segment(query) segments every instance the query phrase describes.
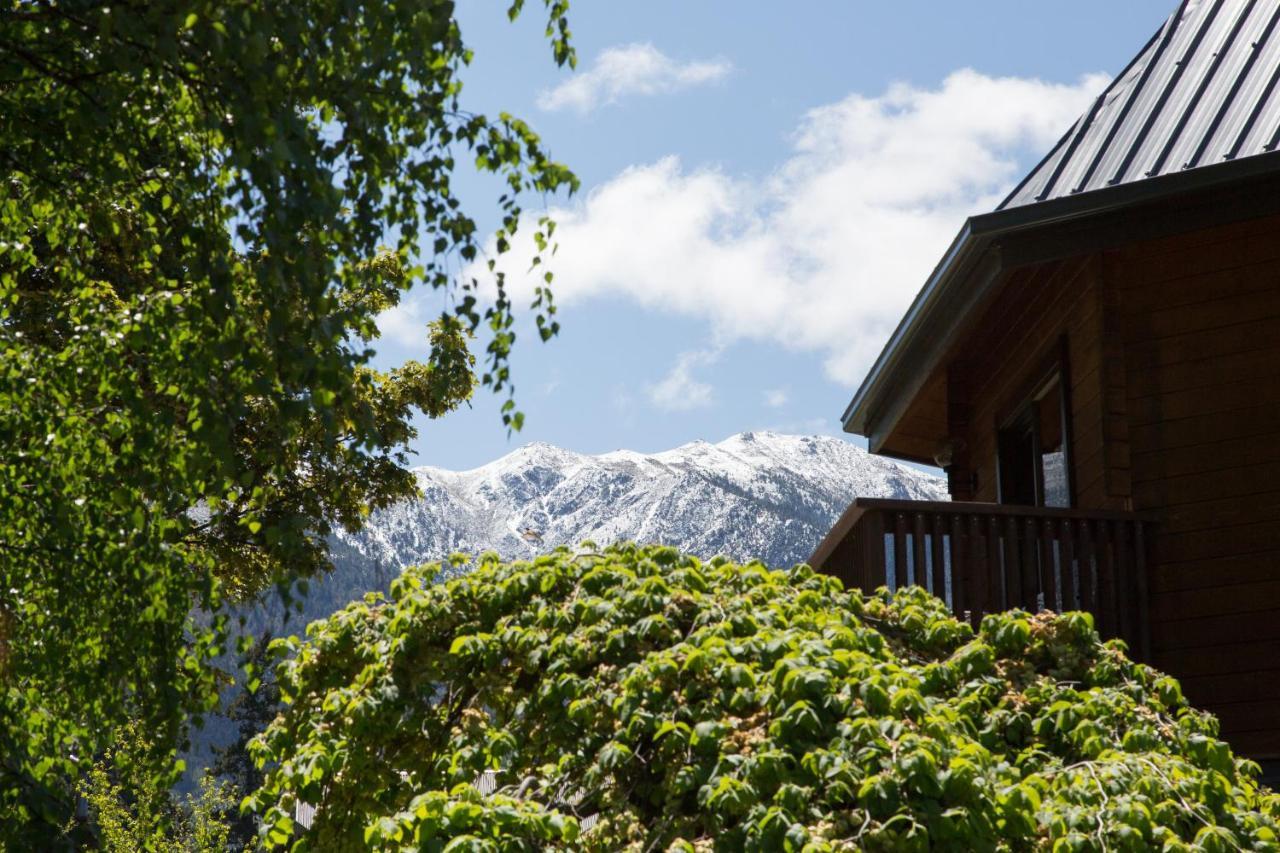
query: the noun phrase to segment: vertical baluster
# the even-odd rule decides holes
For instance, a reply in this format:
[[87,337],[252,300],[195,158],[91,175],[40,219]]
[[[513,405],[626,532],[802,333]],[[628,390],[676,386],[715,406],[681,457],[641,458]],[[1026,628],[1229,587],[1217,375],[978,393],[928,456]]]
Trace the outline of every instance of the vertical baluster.
[[1003,553],[1001,547],[1000,521],[998,516],[988,516],[985,520],[985,526],[989,597],[986,612],[997,612],[1008,609],[1009,595],[1006,574],[1003,569]]
[[864,530],[863,548],[864,572],[864,591],[869,593],[886,584],[887,576],[885,549],[885,529],[883,512],[879,510],[869,510],[860,523]]
[[1098,557],[1092,534],[1093,523],[1086,519],[1081,519],[1079,524],[1080,528],[1080,547],[1078,555],[1079,571],[1078,579],[1081,608],[1094,616],[1096,625],[1100,625],[1097,600],[1097,577]]
[[1128,523],[1120,520],[1114,524],[1113,542],[1117,619],[1117,633],[1132,648],[1136,648],[1134,629],[1136,602],[1132,589],[1133,575],[1129,551]]
[[895,591],[909,584],[910,580],[906,542],[907,538],[906,519],[904,513],[898,512],[894,514],[893,551],[894,580],[891,586]]
[[1107,520],[1099,520],[1096,525],[1096,535],[1095,546],[1098,559],[1097,573],[1098,581],[1098,618],[1100,630],[1106,638],[1117,636],[1117,612],[1115,570],[1111,547],[1112,539]]
[[970,555],[969,566],[973,583],[970,596],[970,605],[973,615],[975,627],[980,621],[982,616],[991,609],[991,602],[993,598],[988,552],[989,546],[985,520],[975,515],[968,518]]
[[944,528],[942,515],[935,513],[930,517],[930,557],[932,580],[932,593],[954,608],[953,602],[947,596],[947,575],[944,554]]
[[912,583],[926,588],[929,580],[926,553],[926,530],[924,514],[920,512],[914,512],[912,520]]
[[1061,610],[1057,595],[1058,587],[1057,578],[1056,525],[1052,518],[1043,518],[1039,526],[1040,560],[1039,573],[1044,599],[1044,608],[1055,612]]
[[1005,520],[1002,543],[1003,563],[1003,572],[1006,591],[1005,609],[1024,607],[1024,594],[1019,556],[1018,539],[1019,526],[1015,516],[1007,516]]
[[968,536],[965,531],[964,518],[957,514],[949,515],[949,546],[946,551],[949,558],[948,572],[950,579],[954,611],[963,618],[964,612],[973,610],[970,587],[970,566],[967,557]]
[[862,559],[864,533],[863,526],[859,523],[854,525],[846,539],[836,551],[840,558],[840,562],[836,568],[836,575],[842,582],[846,589],[862,589],[864,566]]
[[1134,526],[1134,550],[1135,554],[1134,567],[1138,600],[1138,651],[1141,661],[1151,663],[1150,641],[1150,629],[1148,572],[1148,557],[1145,525],[1144,521],[1135,521]]
[[1034,516],[1028,516],[1021,525],[1021,571],[1024,608],[1033,613],[1040,609],[1040,595],[1041,591],[1037,540],[1039,531]]
[[1074,520],[1069,518],[1063,518],[1060,528],[1061,532],[1060,545],[1061,567],[1060,576],[1062,607],[1063,611],[1071,611],[1079,609],[1080,605],[1077,596],[1077,589],[1074,566],[1075,554],[1076,525]]

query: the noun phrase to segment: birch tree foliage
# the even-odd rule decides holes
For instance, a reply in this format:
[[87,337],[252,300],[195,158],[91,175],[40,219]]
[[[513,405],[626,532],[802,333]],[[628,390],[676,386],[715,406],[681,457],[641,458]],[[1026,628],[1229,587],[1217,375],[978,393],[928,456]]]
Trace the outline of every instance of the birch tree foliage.
[[[451,1],[333,0],[110,2],[9,0],[0,13],[0,844],[43,846],[62,831],[73,803],[72,782],[103,754],[123,720],[134,719],[159,743],[174,735],[185,712],[210,708],[217,694],[211,660],[225,641],[222,625],[194,626],[187,613],[325,569],[324,535],[336,525],[355,527],[368,511],[414,490],[402,458],[415,412],[442,415],[468,398],[478,382],[508,393],[516,308],[496,275],[496,297],[478,300],[478,282],[458,276],[478,260],[487,239],[502,253],[523,221],[522,199],[576,188],[576,180],[521,119],[468,112],[460,74],[471,59]],[[423,359],[384,373],[369,367],[376,316],[413,287],[438,288],[445,311],[422,340]],[[472,166],[500,177],[498,233],[485,234],[452,187],[455,170]],[[572,64],[565,0],[543,0],[552,61]],[[550,290],[542,288],[529,309],[544,340],[557,331]],[[554,224],[538,218],[533,240],[549,248]],[[158,785],[174,773],[170,755],[152,769]],[[508,397],[503,417],[517,429],[521,418]]]

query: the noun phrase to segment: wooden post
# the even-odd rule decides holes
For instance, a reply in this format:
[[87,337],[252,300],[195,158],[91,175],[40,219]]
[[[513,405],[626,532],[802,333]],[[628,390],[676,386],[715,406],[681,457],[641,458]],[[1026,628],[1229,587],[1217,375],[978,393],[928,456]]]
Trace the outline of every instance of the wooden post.
[[1080,566],[1079,579],[1079,588],[1081,609],[1091,613],[1097,618],[1097,570],[1098,564],[1097,551],[1093,542],[1091,523],[1087,520],[1080,520],[1080,540],[1079,561]]
[[[947,576],[944,552],[944,526],[942,516],[936,512],[930,515],[930,541],[931,585],[933,594],[942,600],[947,601]],[[952,604],[954,613],[954,588]]]
[[988,581],[988,599],[985,612],[997,612],[1009,608],[1009,589],[1002,566],[1002,553],[1000,545],[999,519],[995,516],[987,516],[983,522]]
[[916,585],[927,588],[929,583],[925,539],[926,533],[925,522],[923,513],[915,512],[912,519],[912,569],[911,582]]
[[998,588],[992,585],[992,574],[989,554],[991,544],[982,517],[975,515],[969,518],[969,542],[972,558],[970,562],[973,584],[970,602],[976,626],[986,612],[990,612],[998,595]]
[[886,570],[883,511],[878,510],[869,510],[859,522],[863,529],[864,542],[863,540],[864,570],[866,580],[865,591],[869,593],[886,584]]
[[1111,548],[1112,544],[1108,520],[1099,520],[1097,524],[1096,550],[1098,557],[1098,609],[1099,625],[1104,637],[1114,637],[1117,633],[1117,613],[1115,569]]
[[1147,540],[1145,533],[1145,523],[1140,520],[1135,522],[1135,570],[1138,604],[1138,649],[1142,662],[1151,663],[1150,637],[1149,590]]
[[1022,526],[1021,571],[1024,608],[1033,614],[1039,610],[1039,595],[1042,590],[1038,561],[1039,557],[1037,543],[1039,531],[1035,518],[1028,515]]
[[1136,597],[1133,591],[1133,562],[1130,558],[1129,523],[1117,522],[1114,527],[1114,537],[1113,541],[1117,616],[1117,634],[1133,649],[1137,647],[1135,626],[1136,618]]
[[909,580],[908,569],[908,559],[906,545],[907,532],[905,514],[900,511],[894,513],[893,540],[892,558],[894,567],[894,580],[893,587],[894,591],[908,585]]
[[1062,607],[1063,611],[1073,611],[1079,609],[1078,591],[1075,578],[1075,569],[1074,565],[1075,555],[1076,525],[1073,519],[1067,518],[1062,520],[1060,541],[1061,569],[1060,575]]
[[971,565],[968,559],[968,536],[965,530],[964,518],[958,514],[952,514],[949,519],[950,534],[948,554],[950,559],[949,566],[954,611],[962,617],[965,612],[974,610],[971,593]]
[[1039,526],[1040,558],[1040,572],[1041,586],[1044,596],[1044,608],[1055,612],[1061,609],[1058,600],[1057,555],[1054,547],[1056,540],[1056,522],[1050,518],[1043,518]]
[[1018,525],[1016,517],[1011,515],[1006,517],[1004,526],[1003,545],[1003,571],[1006,588],[1006,609],[1024,607],[1024,593],[1019,561],[1018,536]]

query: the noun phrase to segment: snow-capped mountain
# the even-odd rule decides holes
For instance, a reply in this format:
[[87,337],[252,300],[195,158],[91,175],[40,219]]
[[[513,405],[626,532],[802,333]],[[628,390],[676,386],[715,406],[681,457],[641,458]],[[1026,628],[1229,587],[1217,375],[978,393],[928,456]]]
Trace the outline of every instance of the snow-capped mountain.
[[841,511],[858,495],[943,501],[946,489],[940,479],[872,455],[842,440],[824,437],[800,437],[766,433],[742,433],[717,444],[697,442],[651,456],[624,450],[597,456],[579,454],[541,443],[528,444],[492,463],[470,471],[456,472],[424,467],[415,470],[423,497],[376,514],[362,533],[337,538],[353,552],[393,570],[405,564],[441,558],[451,552],[494,550],[508,558],[528,557],[553,546],[591,540],[603,545],[620,540],[667,543],[706,556],[722,553],[739,560],[755,556],[775,566],[803,561]]
[[509,559],[528,557],[561,544],[573,545],[589,539],[601,545],[621,540],[667,543],[700,555],[724,554],[735,559],[757,558],[777,567],[802,562],[851,500],[858,496],[946,500],[944,481],[913,468],[873,455],[841,439],[758,432],[737,434],[715,445],[699,441],[651,456],[626,450],[590,456],[539,443],[528,444],[483,467],[459,472],[427,467],[414,470],[423,496],[373,514],[362,532],[336,535],[331,542],[336,572],[313,586],[304,606],[306,618],[316,618],[371,590],[381,589],[406,565],[442,559],[454,552],[477,554],[490,549]]
[[[736,435],[716,444],[696,442],[652,456],[624,450],[596,456],[575,453],[540,443],[529,444],[479,469],[457,472],[427,467],[415,469],[422,496],[373,514],[361,533],[336,535],[330,542],[335,570],[313,583],[300,602],[303,612],[286,617],[280,601],[274,598],[237,611],[247,622],[239,630],[255,635],[301,633],[309,621],[326,616],[371,591],[384,590],[405,565],[440,560],[455,552],[476,554],[493,549],[506,558],[526,558],[556,546],[591,540],[602,546],[620,540],[666,543],[703,556],[722,554],[741,560],[757,558],[777,567],[804,561],[853,497],[868,496],[931,500],[946,500],[945,481],[831,437],[804,437],[757,432]],[[188,786],[210,759],[211,746],[228,742],[235,735],[231,724],[213,714],[187,754]]]

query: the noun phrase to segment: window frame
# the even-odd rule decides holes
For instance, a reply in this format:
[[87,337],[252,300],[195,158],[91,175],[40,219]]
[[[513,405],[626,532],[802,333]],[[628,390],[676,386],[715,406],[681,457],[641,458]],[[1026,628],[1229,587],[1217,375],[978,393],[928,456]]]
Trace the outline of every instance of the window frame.
[[996,491],[998,503],[1007,505],[1006,484],[1005,434],[1030,427],[1032,448],[1032,475],[1035,507],[1045,507],[1045,500],[1040,427],[1039,405],[1056,381],[1058,388],[1062,440],[1068,509],[1077,507],[1072,426],[1071,389],[1067,340],[1064,335],[1038,363],[1037,369],[1029,373],[1018,390],[1001,409],[1005,414],[996,421]]

